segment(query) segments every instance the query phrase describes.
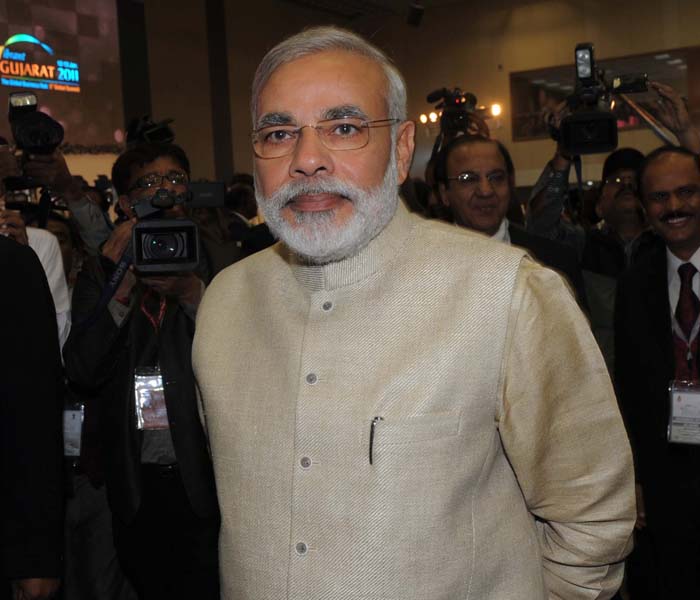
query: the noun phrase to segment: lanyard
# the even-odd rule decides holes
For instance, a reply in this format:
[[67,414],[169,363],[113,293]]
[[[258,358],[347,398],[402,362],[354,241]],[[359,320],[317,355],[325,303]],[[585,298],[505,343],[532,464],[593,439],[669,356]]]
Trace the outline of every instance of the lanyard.
[[152,295],[152,291],[148,290],[142,297],[140,308],[153,326],[157,334],[166,310],[166,300],[162,296],[160,299],[159,311],[157,319],[152,315],[146,306],[145,302],[150,295]]
[[691,338],[687,339],[679,324],[674,314],[672,320],[672,328],[675,335],[687,345],[687,354],[686,358],[688,362],[688,367],[691,368],[691,362],[693,358],[691,347],[693,343],[696,339],[700,330],[700,314],[696,319],[691,330],[690,337]]

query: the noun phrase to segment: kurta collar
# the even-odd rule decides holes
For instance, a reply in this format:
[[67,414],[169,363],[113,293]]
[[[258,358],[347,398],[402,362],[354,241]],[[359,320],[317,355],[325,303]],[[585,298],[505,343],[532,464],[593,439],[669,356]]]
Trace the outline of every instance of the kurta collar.
[[310,265],[301,261],[297,256],[290,253],[288,260],[295,277],[302,286],[311,292],[334,290],[360,282],[379,270],[400,254],[401,247],[407,242],[410,236],[410,230],[413,226],[411,216],[400,200],[395,215],[386,227],[366,246],[355,255],[343,260],[322,265]]

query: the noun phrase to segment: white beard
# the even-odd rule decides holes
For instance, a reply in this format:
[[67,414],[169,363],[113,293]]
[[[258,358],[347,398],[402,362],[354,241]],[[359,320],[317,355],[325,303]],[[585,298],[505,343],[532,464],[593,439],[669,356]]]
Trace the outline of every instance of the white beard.
[[[272,233],[305,261],[314,264],[324,264],[341,260],[355,255],[382,231],[394,216],[398,203],[398,173],[393,151],[382,182],[374,189],[366,190],[331,176],[294,180],[265,198],[259,191],[260,185],[255,186],[257,203]],[[299,196],[308,194],[331,194],[344,197],[352,203],[353,209],[349,220],[341,225],[335,224],[336,210],[313,212],[293,211],[295,225],[288,223],[282,215],[282,208]]]

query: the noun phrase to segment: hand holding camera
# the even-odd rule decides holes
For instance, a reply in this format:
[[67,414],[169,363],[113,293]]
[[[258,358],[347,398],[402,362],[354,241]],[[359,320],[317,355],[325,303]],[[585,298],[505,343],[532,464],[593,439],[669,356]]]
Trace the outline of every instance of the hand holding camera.
[[51,154],[31,154],[26,157],[23,170],[25,175],[33,180],[36,184],[49,187],[55,195],[63,195],[70,192],[79,192],[78,186],[72,176],[62,153],[58,150],[54,150]]
[[192,272],[163,276],[140,277],[140,281],[157,292],[162,296],[174,298],[183,304],[197,307],[201,300],[203,288],[201,280]]
[[137,221],[135,218],[118,225],[104,244],[102,248],[102,254],[116,264],[118,263],[131,241],[133,228]]
[[649,86],[658,93],[659,97],[657,101],[657,112],[658,120],[667,128],[676,135],[680,144],[696,153],[700,153],[700,133],[694,128],[689,115],[685,101],[673,87],[657,82],[650,82]]

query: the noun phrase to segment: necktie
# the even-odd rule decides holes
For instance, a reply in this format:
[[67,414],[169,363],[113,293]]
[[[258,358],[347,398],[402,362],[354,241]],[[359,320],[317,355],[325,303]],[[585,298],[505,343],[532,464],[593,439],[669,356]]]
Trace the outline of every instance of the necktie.
[[681,285],[678,303],[676,308],[675,315],[677,321],[687,340],[689,340],[693,326],[700,313],[700,301],[692,289],[692,280],[697,270],[691,263],[685,263],[678,267],[678,271],[681,281]]

